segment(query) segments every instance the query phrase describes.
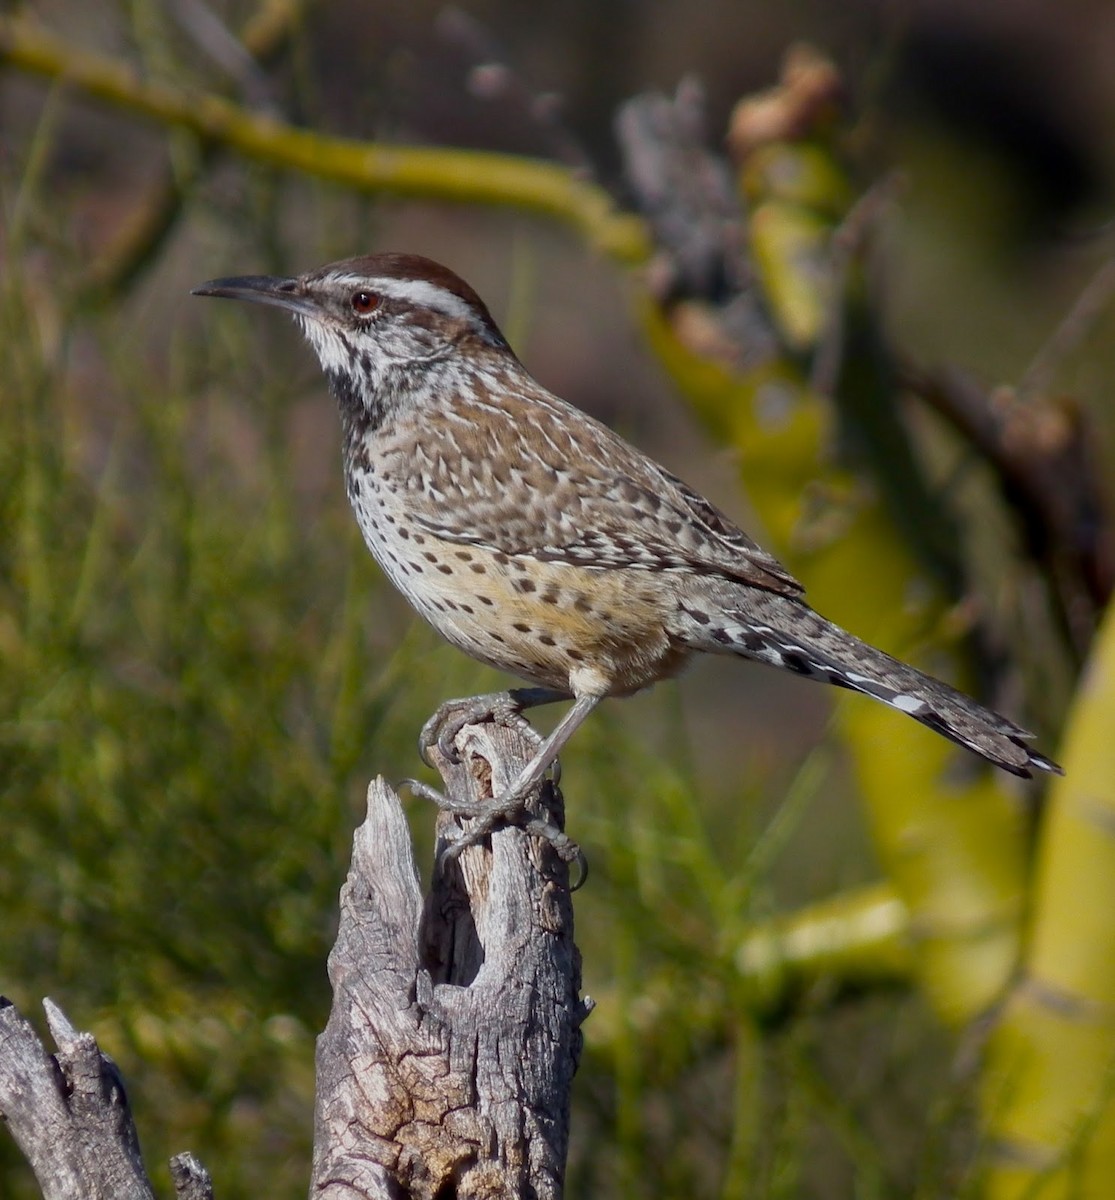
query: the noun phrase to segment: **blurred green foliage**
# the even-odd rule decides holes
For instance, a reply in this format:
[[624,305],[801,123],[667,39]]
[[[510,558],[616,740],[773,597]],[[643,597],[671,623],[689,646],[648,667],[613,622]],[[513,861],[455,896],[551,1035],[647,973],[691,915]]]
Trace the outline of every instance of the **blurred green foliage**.
[[[310,1154],[314,1038],[329,1010],[325,967],[350,840],[368,776],[414,772],[416,731],[440,698],[496,687],[498,678],[441,645],[390,595],[360,543],[335,469],[323,476],[304,431],[335,420],[316,370],[291,333],[227,306],[191,307],[184,290],[210,269],[292,269],[378,243],[382,209],[311,185],[237,167],[201,184],[152,270],[128,293],[92,296],[68,285],[88,264],[76,224],[84,195],[64,193],[49,168],[66,97],[56,89],[0,165],[4,263],[0,286],[0,792],[0,989],[31,1015],[48,993],[122,1065],[152,1173],[167,1192],[166,1157],[189,1148],[212,1170],[220,1198],[303,1195]],[[820,895],[872,873],[847,801],[844,765],[827,744],[805,762],[763,770],[760,746],[739,778],[713,778],[688,734],[676,688],[626,706],[606,706],[578,736],[566,759],[570,830],[588,849],[593,877],[576,902],[586,988],[597,1000],[574,1097],[570,1194],[632,1196],[714,1197],[964,1196],[971,1145],[968,1080],[949,1078],[950,1045],[917,996],[898,991],[839,997],[821,984],[793,1012],[754,1017],[755,998],[734,967],[739,940],[786,899]],[[0,1195],[20,1200],[36,1191],[13,1145],[0,1138]],[[197,179],[198,146],[172,137],[174,168]],[[428,853],[432,814],[414,808],[420,862]],[[134,5],[139,25],[155,10]]]
[[[320,384],[292,337],[265,356],[251,321],[228,306],[196,316],[177,303],[170,328],[157,277],[144,297],[78,310],[38,275],[43,230],[11,227],[2,311],[5,369],[0,417],[0,599],[2,807],[0,989],[31,1015],[49,993],[122,1064],[152,1173],[166,1189],[166,1157],[189,1147],[212,1169],[222,1197],[301,1195],[309,1166],[314,1038],[329,1010],[325,962],[363,784],[372,773],[414,770],[414,734],[438,698],[492,686],[496,678],[441,645],[389,595],[359,542],[336,477],[309,498],[292,488],[292,408]],[[910,1139],[919,1080],[937,1072],[920,1045],[931,1029],[917,1002],[895,997],[827,1014],[826,994],[791,1022],[765,1033],[754,1024],[731,962],[741,932],[773,908],[772,881],[807,814],[833,784],[828,759],[808,762],[783,806],[761,781],[722,784],[712,806],[701,795],[675,696],[667,689],[639,714],[607,710],[582,733],[565,775],[573,826],[589,848],[594,877],[577,902],[587,990],[597,997],[575,1099],[572,1193],[637,1194],[648,1170],[659,1173],[666,1194],[714,1195],[746,1174],[753,1195],[840,1194],[852,1177],[875,1181],[865,1195],[902,1194],[918,1154]],[[13,1145],[0,1141],[0,1193],[15,1200],[36,1194]],[[671,733],[653,744],[634,729],[647,714]],[[417,808],[416,836],[427,853],[432,814]],[[884,1011],[890,1031],[878,1044],[871,1026]],[[334,419],[323,395],[312,419]]]

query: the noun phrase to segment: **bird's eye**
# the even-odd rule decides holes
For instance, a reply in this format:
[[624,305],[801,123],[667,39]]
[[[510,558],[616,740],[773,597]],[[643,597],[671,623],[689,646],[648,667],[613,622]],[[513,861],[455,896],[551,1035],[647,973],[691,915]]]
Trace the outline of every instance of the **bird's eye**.
[[376,310],[380,302],[380,297],[375,293],[365,290],[360,290],[353,293],[351,300],[352,311],[358,315],[367,315]]

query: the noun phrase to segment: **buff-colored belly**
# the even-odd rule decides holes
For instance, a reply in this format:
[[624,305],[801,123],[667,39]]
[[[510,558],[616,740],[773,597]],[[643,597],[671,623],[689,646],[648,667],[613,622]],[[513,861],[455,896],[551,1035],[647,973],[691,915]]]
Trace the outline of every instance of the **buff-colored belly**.
[[543,685],[578,693],[624,695],[678,672],[689,653],[669,636],[668,592],[662,578],[637,570],[594,570],[444,543],[428,550],[420,546],[419,572],[409,572],[404,593],[439,632],[460,649],[484,662]]

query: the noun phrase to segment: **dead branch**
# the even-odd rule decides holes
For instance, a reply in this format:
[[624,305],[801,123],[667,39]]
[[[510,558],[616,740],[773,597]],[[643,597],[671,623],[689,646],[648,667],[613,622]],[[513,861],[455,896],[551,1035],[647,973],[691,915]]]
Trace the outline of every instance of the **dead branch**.
[[9,1001],[0,999],[0,1112],[35,1174],[46,1200],[153,1200],[154,1194],[147,1178],[122,1079],[114,1062],[100,1050],[92,1034],[77,1031],[59,1008],[48,999],[44,1001],[48,1025],[57,1048],[53,1055],[46,1050],[32,1026]]

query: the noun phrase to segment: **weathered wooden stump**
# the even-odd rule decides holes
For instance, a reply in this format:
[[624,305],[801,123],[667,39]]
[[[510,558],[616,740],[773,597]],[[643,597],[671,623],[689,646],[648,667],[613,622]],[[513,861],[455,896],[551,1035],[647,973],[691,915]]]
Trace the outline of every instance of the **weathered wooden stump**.
[[[423,900],[408,827],[398,796],[381,778],[369,787],[367,817],[356,832],[351,867],[341,893],[340,929],[328,964],[335,1002],[318,1046],[315,1139],[310,1196],[334,1200],[376,1200],[561,1196],[569,1135],[569,1095],[581,1045],[580,1025],[590,1006],[580,998],[580,963],[574,943],[568,867],[547,843],[510,826],[434,869],[429,895]],[[0,1111],[30,1163],[46,1200],[153,1198],[119,1072],[88,1033],[81,1033],[47,1000],[48,1024],[58,1049],[50,1054],[28,1022],[9,1004],[0,1009]],[[457,740],[461,761],[437,760],[449,796],[475,804],[498,792],[529,759],[535,747],[523,729],[488,725],[466,727]],[[206,1200],[213,1195],[205,1170],[189,1155],[179,1155],[171,1164],[179,1200]],[[529,802],[533,813],[561,826],[561,793],[546,783]],[[452,832],[469,822],[444,813],[438,816],[438,857]]]

